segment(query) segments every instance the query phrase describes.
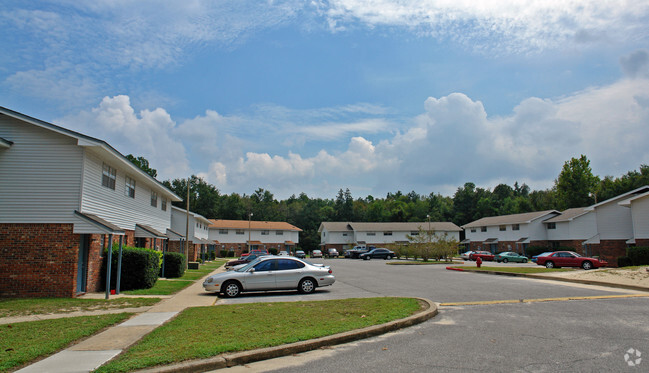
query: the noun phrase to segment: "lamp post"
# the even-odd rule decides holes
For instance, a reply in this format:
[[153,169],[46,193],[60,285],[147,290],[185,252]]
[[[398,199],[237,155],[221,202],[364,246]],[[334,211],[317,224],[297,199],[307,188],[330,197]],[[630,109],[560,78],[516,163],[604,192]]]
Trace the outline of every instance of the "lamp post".
[[250,214],[249,212],[249,232],[248,247],[248,251],[250,254],[251,250],[251,218],[253,215],[252,211]]

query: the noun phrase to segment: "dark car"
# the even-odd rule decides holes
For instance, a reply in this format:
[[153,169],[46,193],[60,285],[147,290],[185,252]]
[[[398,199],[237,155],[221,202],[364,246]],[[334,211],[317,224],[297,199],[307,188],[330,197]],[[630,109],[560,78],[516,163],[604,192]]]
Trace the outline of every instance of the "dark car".
[[487,251],[475,251],[469,255],[469,259],[475,261],[479,258],[483,261],[493,261],[494,259],[494,254],[491,253]]
[[226,271],[227,270],[229,270],[235,266],[248,263],[259,257],[268,254],[248,254],[250,255],[243,256],[239,259],[230,261],[225,264]]
[[375,249],[376,248],[372,246],[366,247],[361,246],[357,246],[352,249],[345,251],[345,257],[348,258],[354,259],[359,258],[361,254],[366,253],[373,249]]
[[388,260],[393,258],[396,254],[394,252],[385,248],[377,248],[369,251],[365,253],[360,254],[358,258],[366,260],[373,259],[384,259]]
[[608,262],[596,258],[584,257],[574,252],[568,251],[558,251],[546,256],[541,256],[537,258],[537,264],[545,266],[547,268],[574,267],[580,267],[586,270],[607,266]]
[[304,259],[306,258],[306,256],[305,252],[301,250],[297,250],[295,253],[295,257],[297,258]]

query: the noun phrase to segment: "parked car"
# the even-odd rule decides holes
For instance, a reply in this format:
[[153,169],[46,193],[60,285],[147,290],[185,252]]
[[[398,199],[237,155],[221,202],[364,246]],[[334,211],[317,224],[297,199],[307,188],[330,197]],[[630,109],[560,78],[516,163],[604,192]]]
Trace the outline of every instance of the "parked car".
[[364,247],[366,246],[357,246],[352,249],[345,251],[345,257],[348,258],[354,259],[359,258],[360,254],[366,253],[375,248],[374,246]]
[[249,254],[247,255],[242,255],[239,259],[230,261],[225,264],[225,266],[226,270],[230,270],[234,267],[239,265],[248,263],[263,255],[257,254]]
[[369,251],[365,253],[360,254],[358,258],[366,260],[373,259],[377,259],[376,258],[389,260],[393,258],[396,254],[394,252],[385,248],[377,248]]
[[329,248],[327,252],[327,256],[330,258],[334,258],[339,256],[339,255],[338,251],[334,248]]
[[512,262],[528,263],[528,258],[524,256],[514,252],[501,252],[494,257],[494,260],[499,263],[501,262],[505,263]]
[[303,259],[306,258],[306,254],[301,250],[297,250],[295,253],[295,257]]
[[586,270],[607,266],[607,262],[596,258],[584,257],[574,252],[568,251],[557,251],[545,256],[539,256],[537,259],[537,265],[542,265],[548,268],[573,267],[580,267]]
[[463,253],[459,256],[464,260],[469,260],[470,258],[469,259],[470,254],[474,252],[475,251],[467,251]]
[[328,286],[335,282],[335,278],[330,267],[326,266],[316,266],[302,260],[292,257],[263,256],[235,270],[220,273],[207,277],[203,283],[204,291],[221,293],[226,297],[238,297],[242,292],[297,289],[300,293],[313,293],[317,287]]
[[535,263],[537,262],[537,258],[540,257],[549,255],[553,253],[554,252],[543,252],[542,254],[536,255],[532,257],[531,261]]
[[487,251],[473,251],[469,256],[469,260],[471,260],[475,261],[479,257],[484,261],[493,261],[494,259],[494,254],[491,253]]
[[311,258],[322,258],[323,256],[322,251],[320,250],[313,250],[311,254]]

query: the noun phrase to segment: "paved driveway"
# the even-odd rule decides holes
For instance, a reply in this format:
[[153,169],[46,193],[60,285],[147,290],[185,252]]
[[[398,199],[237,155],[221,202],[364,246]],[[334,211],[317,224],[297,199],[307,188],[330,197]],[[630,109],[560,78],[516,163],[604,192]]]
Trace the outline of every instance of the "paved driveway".
[[[649,298],[596,299],[521,303],[499,303],[504,300],[582,297],[634,294],[638,292],[592,286],[470,273],[445,270],[444,266],[391,266],[380,260],[362,261],[358,260],[324,259],[324,263],[331,264],[337,281],[332,287],[319,289],[316,294],[302,295],[293,292],[252,294],[233,300],[220,300],[219,303],[332,299],[348,297],[392,296],[420,296],[441,303],[439,315],[426,323],[390,334],[332,348],[228,369],[232,371],[325,372],[355,372],[360,371],[385,372],[478,371],[519,371],[542,372],[571,371],[602,371],[621,372],[646,371],[649,366]],[[641,351],[645,357],[639,367],[630,367],[624,357],[630,348]],[[463,306],[448,306],[446,302],[494,301],[490,304]]]

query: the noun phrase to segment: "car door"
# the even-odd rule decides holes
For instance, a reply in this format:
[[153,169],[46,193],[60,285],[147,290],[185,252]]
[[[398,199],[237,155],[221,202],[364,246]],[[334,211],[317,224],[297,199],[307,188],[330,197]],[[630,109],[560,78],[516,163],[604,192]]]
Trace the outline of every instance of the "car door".
[[244,281],[246,290],[272,290],[276,289],[276,281],[275,276],[277,265],[277,259],[270,259],[261,262],[254,266],[254,271],[247,272]]
[[571,253],[564,253],[565,257],[564,258],[566,264],[564,265],[567,266],[576,267],[580,266],[580,258]]
[[288,258],[283,259],[278,259],[278,267],[275,273],[276,289],[296,289],[303,275],[303,268],[306,266],[300,261]]

